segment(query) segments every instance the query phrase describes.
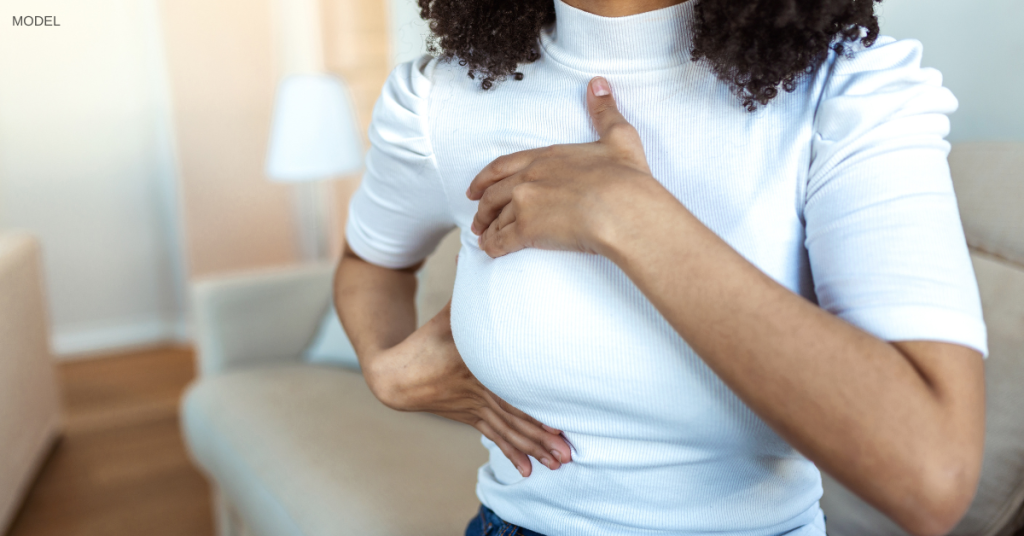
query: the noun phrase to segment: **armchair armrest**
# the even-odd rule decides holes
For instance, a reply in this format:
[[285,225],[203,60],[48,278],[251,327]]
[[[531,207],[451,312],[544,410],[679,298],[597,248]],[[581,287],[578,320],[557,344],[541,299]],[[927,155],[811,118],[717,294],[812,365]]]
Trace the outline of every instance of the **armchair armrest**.
[[333,264],[318,264],[204,279],[195,283],[191,291],[196,345],[200,371],[204,376],[233,369],[264,364],[298,362],[305,347],[310,341],[331,301]]
[[57,382],[49,346],[49,326],[39,242],[24,232],[0,232],[0,453],[0,533],[6,533],[31,485],[62,428]]

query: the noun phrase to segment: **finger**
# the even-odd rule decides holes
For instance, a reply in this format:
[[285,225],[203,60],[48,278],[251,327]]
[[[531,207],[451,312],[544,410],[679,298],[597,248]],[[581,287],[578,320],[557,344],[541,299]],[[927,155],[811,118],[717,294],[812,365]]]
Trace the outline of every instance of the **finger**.
[[493,400],[501,409],[518,417],[534,425],[543,429],[552,435],[559,436],[564,432],[549,426],[542,423],[528,414],[510,404],[490,391],[486,391],[485,396]]
[[546,425],[519,409],[499,397],[488,391],[487,396],[492,398],[498,405],[501,409],[518,417],[536,426],[541,428],[550,434],[557,436],[561,434],[562,431]]
[[526,421],[515,422],[516,418],[510,414],[491,407],[483,408],[480,414],[496,432],[518,451],[532,456],[549,469],[554,470],[558,469],[561,464],[540,441],[533,439],[519,429]]
[[561,430],[557,429],[554,428],[544,424],[541,424],[542,428],[543,428],[548,432],[555,435],[560,435],[563,433]]
[[[502,209],[494,221],[496,230],[500,231],[516,221],[517,211],[516,203],[510,202],[502,207]],[[490,223],[488,225],[489,228]]]
[[604,77],[594,77],[589,84],[587,94],[587,107],[598,135],[603,139],[619,124],[629,124],[618,110],[617,105],[612,94],[610,85]]
[[513,189],[524,180],[524,174],[516,173],[489,186],[480,197],[480,202],[470,230],[475,234],[479,234],[488,227],[491,223],[511,201]]
[[571,462],[571,451],[568,445],[562,437],[546,432],[539,423],[532,419],[527,420],[513,413],[507,413],[503,415],[499,414],[509,426],[527,439],[540,447],[541,451],[537,452],[529,451],[533,456],[551,469],[558,469],[562,464]]
[[566,441],[561,437],[562,433],[544,425],[532,417],[499,398],[499,407],[521,422],[518,427],[523,433],[537,441],[561,463],[571,463],[571,449]]
[[510,460],[524,478],[529,476],[532,471],[532,465],[527,455],[515,448],[499,434],[488,422],[481,420],[475,426],[483,435],[495,443],[506,457]]
[[492,258],[496,258],[526,248],[525,244],[519,236],[517,230],[517,223],[514,221],[497,230],[497,223],[495,220],[478,239],[478,244],[481,249]]
[[520,171],[529,165],[538,156],[538,152],[546,148],[521,151],[499,157],[492,161],[480,171],[470,184],[465,195],[471,200],[477,200],[481,198],[484,192],[493,184]]

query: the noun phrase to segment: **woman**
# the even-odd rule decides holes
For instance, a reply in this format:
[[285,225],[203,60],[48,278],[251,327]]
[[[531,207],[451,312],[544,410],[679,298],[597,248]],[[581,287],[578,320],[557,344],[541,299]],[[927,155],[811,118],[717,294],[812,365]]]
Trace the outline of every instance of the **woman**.
[[[946,165],[948,114],[957,106],[935,70],[920,68],[921,44],[880,37],[870,0],[533,0],[420,0],[435,35],[438,58],[425,57],[394,70],[375,109],[366,175],[352,202],[336,287],[337,307],[374,394],[392,409],[433,412],[480,429],[491,460],[480,469],[477,491],[483,505],[466,534],[629,535],[635,534],[824,535],[819,467],[916,535],[943,534],[963,516],[978,482],[983,444],[985,327]],[[451,307],[416,330],[413,273],[448,230],[460,227],[462,246]]]

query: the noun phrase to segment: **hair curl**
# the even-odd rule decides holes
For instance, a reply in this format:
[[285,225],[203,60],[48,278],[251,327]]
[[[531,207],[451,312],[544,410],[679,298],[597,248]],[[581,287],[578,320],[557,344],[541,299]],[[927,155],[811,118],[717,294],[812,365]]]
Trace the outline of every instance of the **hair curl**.
[[[747,110],[753,111],[759,104],[764,105],[777,96],[780,88],[791,93],[804,74],[812,72],[824,61],[830,49],[842,54],[846,44],[860,41],[866,46],[873,45],[879,31],[874,5],[878,0],[689,0],[696,3],[691,55],[694,61],[707,60],[715,74],[730,86]],[[428,22],[432,33],[428,46],[433,54],[467,67],[469,78],[478,79],[485,90],[510,77],[520,81],[524,75],[517,71],[518,65],[535,61],[540,57],[538,38],[543,27],[555,21],[554,0],[418,0],[422,18]]]

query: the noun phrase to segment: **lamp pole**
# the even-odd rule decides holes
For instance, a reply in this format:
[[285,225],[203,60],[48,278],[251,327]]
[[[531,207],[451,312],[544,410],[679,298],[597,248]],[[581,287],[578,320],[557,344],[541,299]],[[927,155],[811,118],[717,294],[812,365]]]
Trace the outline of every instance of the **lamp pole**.
[[326,223],[331,220],[330,189],[325,180],[356,172],[362,167],[362,144],[349,94],[343,82],[325,71],[319,0],[273,0],[273,16],[278,68],[282,76],[278,88],[265,171],[271,180],[292,183],[293,211],[298,241],[303,258],[308,261],[326,260],[333,233]]

